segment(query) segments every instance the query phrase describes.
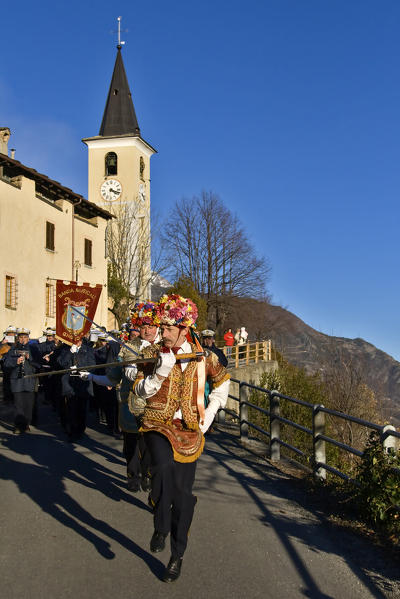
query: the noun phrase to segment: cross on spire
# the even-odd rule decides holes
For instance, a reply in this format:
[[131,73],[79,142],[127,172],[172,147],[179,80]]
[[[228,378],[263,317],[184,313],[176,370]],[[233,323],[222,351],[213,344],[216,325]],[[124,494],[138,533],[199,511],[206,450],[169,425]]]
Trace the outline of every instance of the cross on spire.
[[117,19],[118,23],[118,32],[117,30],[118,36],[118,43],[117,48],[120,49],[121,49],[122,45],[126,44],[125,43],[125,41],[121,41],[121,22],[122,18],[120,15]]

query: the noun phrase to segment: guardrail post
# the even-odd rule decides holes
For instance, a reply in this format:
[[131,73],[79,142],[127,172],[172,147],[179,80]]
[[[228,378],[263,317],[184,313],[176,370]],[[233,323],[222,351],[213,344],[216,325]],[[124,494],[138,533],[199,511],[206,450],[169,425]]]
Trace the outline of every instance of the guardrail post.
[[255,353],[255,363],[258,363],[259,361],[259,342],[256,342]]
[[277,391],[271,391],[270,396],[270,457],[271,461],[280,461],[280,421],[275,417],[279,417],[280,413],[280,399]]
[[394,436],[389,434],[389,431],[396,431],[395,427],[391,425],[385,425],[382,430],[381,435],[381,440],[384,451],[387,453],[395,452],[397,448],[397,442]]
[[240,439],[248,439],[248,407],[246,403],[244,403],[248,401],[249,389],[240,381],[239,388],[239,408],[240,430]]
[[237,344],[235,347],[236,354],[235,352],[235,368],[238,368],[239,364],[239,347]]
[[320,410],[323,406],[321,405],[314,405],[313,408],[312,420],[313,440],[313,469],[315,477],[321,480],[326,480],[326,470],[323,468],[318,466],[318,463],[325,464],[326,462],[326,444],[324,440],[319,438],[319,435],[325,435],[325,413]]

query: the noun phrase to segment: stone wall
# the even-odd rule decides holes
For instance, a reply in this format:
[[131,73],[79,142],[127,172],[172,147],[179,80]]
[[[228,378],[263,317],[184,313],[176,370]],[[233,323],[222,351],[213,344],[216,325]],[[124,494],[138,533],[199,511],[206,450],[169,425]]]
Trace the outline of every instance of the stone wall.
[[[259,385],[261,375],[265,372],[275,372],[278,368],[278,362],[272,359],[271,361],[261,362],[250,364],[249,365],[236,368],[228,368],[231,378],[246,382],[255,385]],[[227,408],[238,412],[239,405],[238,402],[228,397]],[[230,394],[239,397],[239,387],[238,383],[231,382],[230,389]]]

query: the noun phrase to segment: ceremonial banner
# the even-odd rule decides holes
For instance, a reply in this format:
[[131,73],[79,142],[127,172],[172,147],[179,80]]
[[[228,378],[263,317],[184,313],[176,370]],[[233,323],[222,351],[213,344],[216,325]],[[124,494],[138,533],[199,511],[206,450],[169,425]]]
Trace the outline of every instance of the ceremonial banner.
[[92,286],[88,283],[79,284],[73,281],[66,283],[61,280],[56,280],[56,334],[57,338],[70,345],[74,344],[87,334],[91,326],[91,322],[86,318],[94,319],[95,314],[102,289],[102,285]]

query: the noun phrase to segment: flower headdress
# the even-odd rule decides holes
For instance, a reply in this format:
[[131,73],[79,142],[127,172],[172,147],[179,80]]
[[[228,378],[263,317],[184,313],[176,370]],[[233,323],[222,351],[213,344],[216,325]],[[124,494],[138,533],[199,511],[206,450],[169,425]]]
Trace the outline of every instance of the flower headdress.
[[135,326],[147,325],[154,326],[159,326],[160,321],[157,308],[158,308],[157,304],[154,302],[147,301],[149,302],[137,302],[131,310],[131,324]]
[[198,316],[198,310],[196,304],[191,299],[183,297],[177,294],[163,295],[158,303],[157,310],[159,320],[161,324],[186,326],[191,327],[195,327],[195,322]]

